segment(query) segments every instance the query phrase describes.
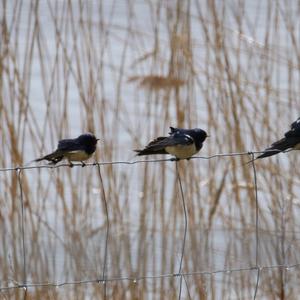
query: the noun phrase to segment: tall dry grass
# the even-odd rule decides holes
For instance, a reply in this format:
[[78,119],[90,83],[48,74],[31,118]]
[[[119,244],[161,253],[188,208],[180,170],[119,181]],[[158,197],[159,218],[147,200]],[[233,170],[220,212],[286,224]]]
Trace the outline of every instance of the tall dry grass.
[[[55,148],[58,139],[92,130],[101,140],[95,158],[100,161],[129,160],[133,158],[132,149],[145,145],[151,138],[168,132],[168,126],[199,127],[207,130],[211,136],[205,143],[202,151],[204,155],[262,149],[281,136],[299,113],[299,75],[298,8],[292,0],[287,4],[276,1],[194,1],[188,0],[166,1],[40,1],[2,0],[1,5],[0,79],[0,113],[1,167],[19,166]],[[29,283],[57,283],[103,278],[106,231],[107,227],[103,191],[108,204],[109,228],[106,277],[138,277],[178,273],[185,221],[174,162],[131,165],[101,165],[102,185],[97,167],[24,170],[20,174],[13,172],[0,172],[0,228],[1,232],[0,263],[0,286],[4,287],[25,280]],[[256,257],[256,212],[254,177],[248,156],[185,161],[179,163],[188,216],[187,236],[182,271],[192,272],[242,268],[257,265],[264,266],[299,263],[299,251],[299,173],[297,153],[292,152],[256,162],[259,203],[259,249]],[[105,299],[140,299],[177,299],[179,292],[180,278],[160,278],[136,281],[111,281],[106,284],[74,284],[58,288],[44,287],[28,288],[26,299]],[[187,276],[182,283],[182,299],[244,299],[253,297],[257,276],[257,270]],[[271,268],[261,270],[257,297],[272,299],[296,298],[299,292],[297,281],[299,277],[298,269]],[[24,278],[21,226],[20,181],[24,199],[25,225],[26,273]],[[24,298],[23,288],[0,292],[0,299]]]

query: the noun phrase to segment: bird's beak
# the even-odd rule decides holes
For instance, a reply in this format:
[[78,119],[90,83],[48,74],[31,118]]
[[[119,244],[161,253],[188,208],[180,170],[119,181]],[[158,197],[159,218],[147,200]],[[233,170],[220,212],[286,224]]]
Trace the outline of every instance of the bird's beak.
[[209,135],[205,136],[208,137],[212,137]]
[[97,143],[100,139],[96,139]]

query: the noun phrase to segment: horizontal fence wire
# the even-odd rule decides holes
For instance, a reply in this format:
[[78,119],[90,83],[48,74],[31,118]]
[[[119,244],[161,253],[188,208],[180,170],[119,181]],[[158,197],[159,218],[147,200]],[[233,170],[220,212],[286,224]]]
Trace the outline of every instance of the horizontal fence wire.
[[[259,286],[260,276],[262,271],[270,269],[290,270],[299,268],[300,264],[291,264],[263,265],[259,263],[259,237],[258,233],[259,223],[259,209],[258,202],[257,179],[255,164],[255,154],[261,154],[267,152],[265,149],[264,151],[253,151],[215,154],[210,156],[194,156],[189,159],[197,159],[208,160],[216,158],[246,156],[250,157],[248,165],[252,165],[255,196],[255,265],[241,268],[228,268],[209,271],[202,271],[184,272],[182,271],[185,246],[188,222],[188,217],[186,209],[185,199],[179,170],[177,160],[173,158],[161,159],[152,159],[128,161],[120,161],[102,162],[86,163],[84,167],[98,167],[98,174],[102,195],[101,199],[104,205],[106,218],[106,228],[104,260],[103,271],[98,278],[82,280],[59,282],[31,282],[27,280],[26,267],[25,229],[26,227],[24,215],[24,206],[23,191],[21,177],[22,171],[27,170],[48,168],[53,169],[71,166],[67,163],[63,163],[58,165],[44,165],[32,166],[28,165],[4,168],[0,168],[0,172],[16,172],[20,191],[21,213],[21,228],[23,264],[23,277],[22,282],[11,279],[7,282],[7,286],[0,286],[0,292],[3,292],[15,289],[25,289],[25,297],[28,288],[49,287],[60,287],[69,285],[90,284],[102,284],[104,288],[104,299],[107,299],[106,283],[112,282],[129,281],[136,284],[140,281],[151,280],[166,278],[180,278],[178,299],[181,299],[182,283],[184,279],[189,299],[191,299],[186,279],[186,277],[193,276],[212,276],[218,274],[229,274],[238,272],[253,271],[257,272],[256,282],[253,299],[256,299]],[[184,218],[184,233],[182,239],[182,248],[180,258],[179,269],[177,273],[172,273],[144,276],[135,276],[107,277],[107,252],[109,236],[109,219],[107,202],[101,172],[101,166],[112,165],[133,165],[143,163],[158,163],[160,162],[176,162],[176,167],[177,179],[180,191]],[[83,167],[80,163],[72,165],[75,167]]]
[[[86,163],[83,165],[80,163],[73,163],[72,166],[75,167],[88,167],[92,166],[119,165],[133,165],[141,163],[148,163],[169,162],[173,162],[177,160],[174,158],[167,158],[165,159],[148,159],[129,161],[118,161],[102,162]],[[273,150],[255,151],[240,152],[230,153],[224,153],[216,154],[209,156],[193,156],[188,159],[192,160],[196,159],[209,160],[215,158],[225,157],[248,156],[254,154],[262,154],[268,152],[273,152],[277,149],[271,149]],[[0,172],[12,171],[21,170],[40,169],[47,168],[54,169],[64,167],[70,167],[70,164],[66,163],[59,164],[55,165],[50,163],[46,165],[30,166],[29,164],[22,166],[10,167],[4,168],[0,168]],[[282,152],[279,149],[278,152]],[[248,162],[251,163],[251,160]]]
[[85,284],[103,284],[111,282],[124,281],[128,281],[137,284],[139,281],[152,280],[164,278],[177,278],[183,276],[211,276],[219,274],[226,274],[230,275],[232,273],[248,271],[259,271],[260,273],[271,269],[279,269],[288,271],[292,271],[293,269],[300,268],[300,263],[295,264],[288,264],[268,265],[252,266],[241,268],[235,268],[221,269],[210,271],[195,271],[191,272],[171,273],[161,274],[157,275],[137,276],[131,276],[113,277],[104,279],[104,280],[96,278],[97,279],[92,279],[73,281],[60,282],[58,283],[52,282],[32,283],[28,281],[25,285],[14,280],[15,284],[10,286],[0,288],[1,292],[2,291],[19,288],[42,287],[60,287],[68,285]]

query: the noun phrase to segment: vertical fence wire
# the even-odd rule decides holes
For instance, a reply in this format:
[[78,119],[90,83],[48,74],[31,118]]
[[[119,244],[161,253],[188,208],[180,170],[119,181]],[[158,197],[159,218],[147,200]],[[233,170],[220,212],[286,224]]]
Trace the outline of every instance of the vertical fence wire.
[[101,165],[97,164],[98,177],[99,177],[100,184],[102,195],[102,199],[104,204],[106,219],[106,234],[105,239],[104,258],[103,269],[101,282],[103,283],[104,289],[104,299],[107,299],[107,286],[106,277],[107,263],[108,249],[109,229],[110,225],[109,220],[108,208],[106,196],[104,186],[103,180],[101,172],[100,166]]
[[17,168],[16,169],[17,179],[19,187],[20,196],[21,214],[21,236],[22,248],[23,268],[22,285],[19,287],[23,287],[24,291],[24,298],[22,299],[26,299],[27,295],[27,275],[26,260],[26,256],[25,237],[25,218],[24,205],[23,188],[21,178],[21,169]]
[[[179,267],[178,274],[180,277],[180,282],[178,299],[180,300],[181,299],[182,287],[182,279],[183,275],[181,274],[182,272],[182,268],[184,256],[186,241],[187,229],[188,225],[188,221],[187,214],[186,205],[183,188],[178,165],[178,161],[176,161],[176,172],[177,178],[179,185],[182,203],[183,210],[184,214],[184,231],[182,243],[182,247],[180,261]],[[188,291],[188,286],[186,280],[185,281],[187,289]]]
[[256,284],[255,287],[253,299],[255,300],[257,296],[258,289],[260,277],[260,273],[261,269],[259,265],[259,210],[258,195],[257,180],[257,176],[255,162],[255,157],[253,152],[249,152],[251,159],[250,163],[251,162],[253,173],[254,186],[255,198],[255,266],[257,270]]

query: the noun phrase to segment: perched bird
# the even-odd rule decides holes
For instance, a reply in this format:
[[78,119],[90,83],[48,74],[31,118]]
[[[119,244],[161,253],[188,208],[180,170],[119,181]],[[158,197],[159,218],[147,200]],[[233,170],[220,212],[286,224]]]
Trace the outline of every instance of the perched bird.
[[84,161],[91,157],[91,155],[95,152],[98,139],[94,135],[90,133],[85,133],[74,139],[63,139],[58,142],[57,148],[54,152],[42,157],[35,160],[37,162],[44,160],[50,161],[50,164],[55,164],[59,162],[63,159],[67,159],[71,167],[73,166],[72,161],[80,161],[84,167],[85,165]]
[[204,130],[198,128],[192,129],[183,129],[171,127],[170,128],[171,131],[167,137],[159,137],[150,142],[144,149],[140,150],[134,150],[138,156],[156,154],[170,154],[176,157],[177,160],[184,159],[189,159],[201,149],[205,140],[208,136]]
[[273,143],[270,147],[265,150],[263,154],[260,155],[256,158],[258,159],[271,156],[277,154],[281,152],[285,152],[291,150],[300,150],[300,118],[297,119],[297,120],[292,123],[290,127],[291,129],[284,134],[284,138],[281,139]]

